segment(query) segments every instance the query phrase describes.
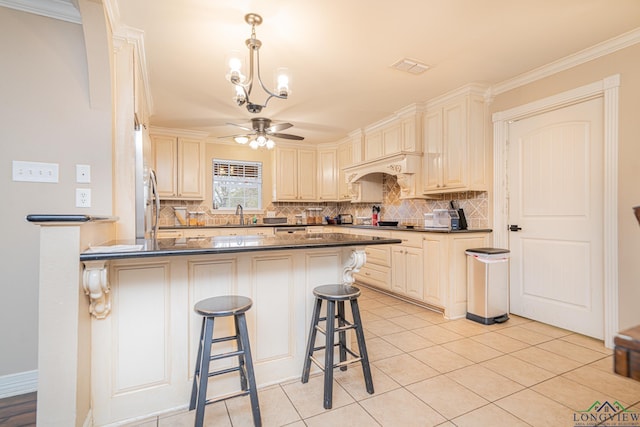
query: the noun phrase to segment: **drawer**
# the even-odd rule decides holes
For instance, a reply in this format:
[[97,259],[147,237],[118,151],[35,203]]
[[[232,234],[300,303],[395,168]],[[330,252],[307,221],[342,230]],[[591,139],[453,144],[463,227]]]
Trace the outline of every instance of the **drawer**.
[[257,228],[247,230],[248,235],[274,236],[275,235],[273,227],[255,227]]
[[391,233],[391,237],[394,238],[401,239],[402,241],[401,245],[404,246],[419,248],[422,248],[423,238],[423,234],[419,232],[409,232],[395,231]]
[[388,268],[384,269],[379,269],[371,267],[363,267],[360,272],[354,275],[356,281],[358,281],[385,289],[390,289],[390,271]]
[[380,246],[369,246],[365,247],[365,251],[367,258],[365,265],[370,264],[377,264],[383,266],[390,267],[390,247],[386,245],[382,245]]
[[350,234],[367,236],[386,237],[390,237],[391,235],[391,231],[385,230],[381,230],[366,228],[361,228],[355,227],[350,229],[352,230]]
[[213,229],[201,228],[195,228],[193,229],[187,229],[183,230],[183,236],[187,238],[203,238],[215,236],[219,234],[218,230]]
[[168,238],[180,238],[184,237],[184,232],[181,230],[159,230],[157,236],[157,238],[161,239]]

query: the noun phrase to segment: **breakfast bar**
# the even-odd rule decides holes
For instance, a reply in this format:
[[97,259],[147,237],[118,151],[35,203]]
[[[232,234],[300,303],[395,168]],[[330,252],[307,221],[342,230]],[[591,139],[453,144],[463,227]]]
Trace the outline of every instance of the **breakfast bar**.
[[[354,282],[353,276],[366,261],[365,246],[399,244],[399,239],[331,233],[317,234],[286,234],[274,236],[218,236],[206,238],[168,239],[126,241],[76,238],[92,227],[91,223],[55,224],[42,222],[43,243],[41,257],[48,258],[62,257],[61,247],[47,244],[49,234],[59,243],[64,235],[70,235],[69,248],[81,246],[74,265],[80,278],[76,292],[46,271],[40,271],[45,289],[41,297],[41,360],[56,358],[75,376],[60,378],[61,368],[42,369],[40,383],[60,383],[77,378],[78,387],[67,395],[57,394],[43,386],[39,400],[38,417],[42,396],[44,417],[49,406],[53,415],[64,407],[74,408],[80,418],[78,401],[85,399],[81,385],[90,388],[90,416],[94,425],[115,425],[145,417],[186,408],[189,402],[201,319],[192,311],[196,302],[209,297],[234,294],[250,297],[255,306],[246,314],[258,388],[301,376],[308,324],[311,318],[314,287],[324,284]],[[209,397],[228,394],[237,388],[237,378],[232,375],[217,379]],[[229,335],[231,324],[222,320],[215,325],[216,334]],[[58,337],[67,337],[77,349],[59,348],[55,344]],[[55,323],[73,308],[77,319]],[[51,296],[56,293],[68,307],[51,304]],[[65,258],[71,274],[73,267],[70,257]],[[69,289],[64,299],[57,289]],[[74,356],[70,359],[55,354],[59,352]],[[224,369],[227,362],[218,361],[218,368]]]

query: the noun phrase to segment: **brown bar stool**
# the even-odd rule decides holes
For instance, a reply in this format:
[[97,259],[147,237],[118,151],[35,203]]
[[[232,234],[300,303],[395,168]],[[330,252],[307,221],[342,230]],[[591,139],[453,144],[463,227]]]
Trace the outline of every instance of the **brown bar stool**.
[[[234,397],[249,395],[254,422],[254,426],[261,427],[261,418],[246,322],[245,313],[252,305],[252,300],[246,297],[232,295],[209,298],[197,303],[194,308],[195,312],[204,317],[203,318],[189,410],[196,409],[195,426],[199,427],[203,425],[205,406],[214,403]],[[241,391],[225,397],[207,400],[206,396],[209,377],[229,373],[239,370]],[[213,339],[214,318],[234,316],[235,335]],[[209,372],[209,361],[238,356],[238,366],[217,371]],[[211,344],[235,340],[237,347],[236,351],[211,355]]]
[[[333,369],[339,366],[341,370],[346,370],[349,364],[361,362],[367,393],[373,394],[374,390],[359,309],[357,299],[360,295],[360,289],[354,286],[338,284],[317,286],[313,291],[316,299],[307,346],[301,382],[308,383],[311,362],[313,362],[324,371],[324,409],[332,409]],[[347,346],[345,330],[355,329],[359,351],[358,355]],[[347,299],[350,303],[353,316],[353,324],[346,320],[344,304]],[[326,336],[325,346],[315,347],[316,334],[318,330]],[[325,360],[323,366],[313,355],[314,351],[325,349]],[[320,317],[320,313],[323,299],[327,301],[327,310],[326,317]],[[334,364],[334,346],[339,346],[339,363]],[[318,324],[322,321],[326,321],[325,331]],[[339,336],[337,344],[334,338],[336,331]],[[347,360],[347,352],[351,355],[352,359]],[[338,327],[335,327],[335,319],[338,319]],[[338,310],[337,315],[335,310],[336,302]]]

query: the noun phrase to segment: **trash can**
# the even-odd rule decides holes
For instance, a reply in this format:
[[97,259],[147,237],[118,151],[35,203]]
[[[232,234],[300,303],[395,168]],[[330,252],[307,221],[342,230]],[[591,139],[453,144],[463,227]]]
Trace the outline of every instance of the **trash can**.
[[508,321],[509,295],[508,283],[509,277],[509,250],[496,248],[476,248],[466,250],[467,260],[467,311],[466,318],[487,325]]

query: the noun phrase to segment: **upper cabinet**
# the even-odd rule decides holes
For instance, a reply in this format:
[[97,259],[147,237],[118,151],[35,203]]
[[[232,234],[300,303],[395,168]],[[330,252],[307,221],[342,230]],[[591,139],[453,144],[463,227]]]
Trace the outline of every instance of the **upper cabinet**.
[[339,143],[337,150],[338,176],[338,201],[349,201],[351,198],[344,168],[351,166],[353,162],[353,144],[351,140],[349,140]]
[[337,150],[334,148],[320,148],[317,153],[318,159],[318,199],[321,201],[334,201],[338,200],[338,173]]
[[203,200],[205,191],[204,180],[204,153],[205,145],[202,139],[173,136],[164,135],[151,135],[154,164],[157,179],[159,196],[163,199],[182,200]]
[[278,145],[274,151],[274,182],[273,201],[317,201],[317,191],[316,184],[318,179],[317,172],[317,157],[315,149],[300,149]]
[[487,191],[489,185],[487,172],[488,166],[489,147],[484,136],[485,105],[483,96],[470,89],[466,89],[456,96],[449,96],[445,101],[429,104],[423,120],[424,135],[423,142],[423,165],[422,172],[423,193],[427,195],[461,191]]
[[420,135],[420,122],[421,116],[418,110],[417,106],[413,105],[405,109],[396,113],[391,117],[385,120],[372,125],[365,129],[364,136],[363,162],[369,162],[384,157],[402,153],[421,153],[422,146],[417,139]]

